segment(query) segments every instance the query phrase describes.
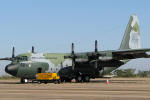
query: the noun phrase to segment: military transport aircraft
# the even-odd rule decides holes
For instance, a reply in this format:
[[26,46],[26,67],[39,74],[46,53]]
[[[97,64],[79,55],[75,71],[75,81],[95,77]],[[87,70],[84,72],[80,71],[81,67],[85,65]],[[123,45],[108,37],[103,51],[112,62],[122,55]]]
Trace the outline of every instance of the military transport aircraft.
[[36,74],[38,73],[49,72],[58,72],[60,76],[62,81],[70,81],[75,78],[76,82],[79,82],[83,81],[85,82],[89,82],[90,78],[94,78],[101,77],[106,74],[111,72],[132,59],[139,58],[149,58],[148,51],[149,53],[150,49],[142,49],[141,47],[140,32],[138,18],[136,15],[131,15],[130,18],[129,22],[126,29],[124,36],[119,49],[118,50],[98,51],[97,46],[97,41],[95,41],[95,51],[91,52],[87,52],[75,53],[74,50],[74,45],[72,42],[72,52],[70,53],[35,53],[34,51],[34,47],[32,47],[32,52],[30,53],[26,53],[15,56],[14,52],[14,48],[13,46],[12,57],[4,58],[0,58],[0,60],[7,60],[11,61],[11,64],[7,65],[5,69],[6,72],[11,75],[17,77],[21,78],[21,82],[23,83],[29,81],[27,80],[32,80],[36,78]]

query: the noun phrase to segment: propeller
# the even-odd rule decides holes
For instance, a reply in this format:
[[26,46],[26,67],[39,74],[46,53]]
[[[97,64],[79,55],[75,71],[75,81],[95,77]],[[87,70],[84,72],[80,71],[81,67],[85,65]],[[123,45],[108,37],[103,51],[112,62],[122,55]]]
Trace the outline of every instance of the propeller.
[[74,52],[74,43],[72,43],[72,54],[71,52],[72,60],[72,70],[74,70],[75,64],[75,60],[76,58]]
[[99,54],[98,49],[98,43],[96,39],[95,41],[95,49],[93,53],[87,53],[88,58],[91,64],[92,63],[93,63],[96,70],[98,67],[99,56],[102,54]]
[[16,57],[15,56],[15,48],[13,46],[12,53],[12,58]]
[[95,50],[94,54],[95,58],[96,62],[95,60],[95,66],[94,64],[95,68],[98,68],[98,59],[99,55],[98,50],[98,44],[96,39],[95,41]]
[[12,52],[12,57],[0,58],[0,60],[7,60],[11,61],[15,59],[15,47],[13,47]]
[[98,68],[98,61],[105,61],[103,60],[107,61],[105,60],[110,60],[110,58],[105,59],[107,58],[103,59],[105,58],[102,59],[99,59],[100,55],[102,57],[106,56],[106,53],[101,53],[103,52],[99,53],[98,50],[98,44],[96,39],[95,42],[95,48],[94,57],[95,61],[91,61],[95,63],[95,68]]
[[71,50],[71,55],[69,56],[64,56],[65,59],[70,58],[72,59],[72,70],[74,70],[75,64],[75,59],[77,58],[74,52],[74,43],[72,43]]
[[98,47],[97,40],[95,40],[95,52],[97,55],[98,51]]

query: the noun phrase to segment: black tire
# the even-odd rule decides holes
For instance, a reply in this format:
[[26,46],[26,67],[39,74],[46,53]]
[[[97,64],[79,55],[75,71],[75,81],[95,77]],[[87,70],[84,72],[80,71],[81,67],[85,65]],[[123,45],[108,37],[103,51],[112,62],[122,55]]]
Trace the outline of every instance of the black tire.
[[32,80],[32,83],[34,83],[34,80]]
[[20,83],[24,84],[25,83],[25,79],[23,78],[21,78],[20,81]]
[[54,80],[54,84],[58,84],[58,81],[56,80]]
[[[21,78],[20,82],[23,84],[28,83],[28,80],[24,78]],[[26,81],[27,81],[27,82],[26,83]]]
[[58,84],[62,83],[60,82],[62,81],[58,80]]
[[83,77],[79,75],[79,77],[78,75],[75,79],[77,83],[79,83],[83,81],[82,78]]
[[41,84],[43,82],[39,81],[38,80],[38,84]]
[[84,78],[84,82],[90,82],[90,77],[89,76],[85,76]]
[[47,84],[47,81],[44,81],[45,84]]

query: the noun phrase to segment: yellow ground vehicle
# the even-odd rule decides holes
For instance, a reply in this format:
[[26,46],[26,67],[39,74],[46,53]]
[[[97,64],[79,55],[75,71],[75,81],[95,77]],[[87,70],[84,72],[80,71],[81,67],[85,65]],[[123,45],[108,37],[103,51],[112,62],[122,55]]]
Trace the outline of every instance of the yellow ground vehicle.
[[48,83],[49,82],[60,83],[60,78],[57,73],[37,73],[36,80],[40,83]]

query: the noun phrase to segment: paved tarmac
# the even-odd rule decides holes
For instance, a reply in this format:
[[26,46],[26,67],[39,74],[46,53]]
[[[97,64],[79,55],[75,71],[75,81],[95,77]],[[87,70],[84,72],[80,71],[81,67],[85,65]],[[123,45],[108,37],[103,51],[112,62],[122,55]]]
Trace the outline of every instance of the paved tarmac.
[[97,79],[93,80],[89,83],[73,83],[53,84],[54,83],[43,84],[32,83],[26,84],[20,84],[18,79],[0,80],[0,100],[51,100],[49,99],[56,100],[150,100],[150,78],[112,78],[110,79],[109,80],[110,84],[106,84],[106,79]]

